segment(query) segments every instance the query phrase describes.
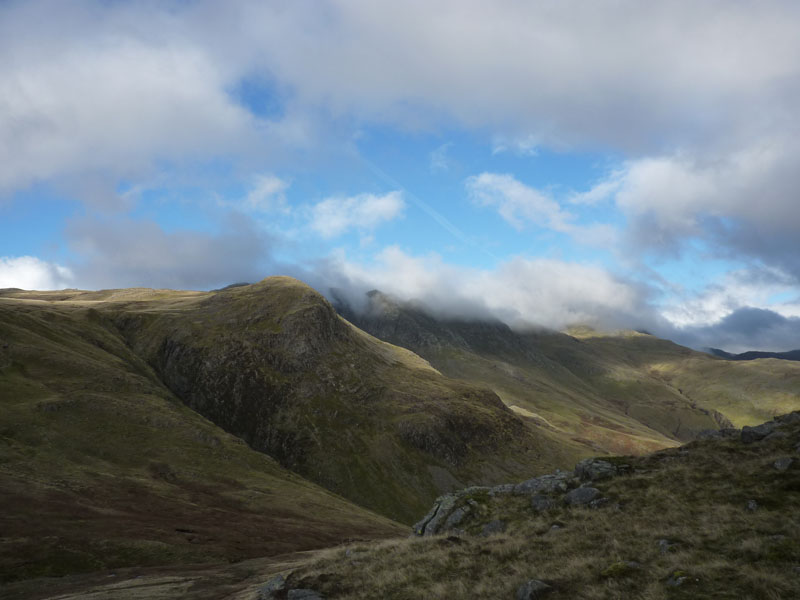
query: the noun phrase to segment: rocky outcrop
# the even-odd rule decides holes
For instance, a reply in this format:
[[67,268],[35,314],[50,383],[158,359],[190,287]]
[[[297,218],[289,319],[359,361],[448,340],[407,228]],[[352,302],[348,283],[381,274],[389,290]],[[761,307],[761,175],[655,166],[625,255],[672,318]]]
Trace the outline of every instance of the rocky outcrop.
[[506,524],[497,519],[486,522],[485,518],[489,513],[488,504],[504,496],[529,496],[531,510],[537,512],[548,510],[560,505],[565,506],[599,508],[608,504],[608,498],[602,498],[601,491],[588,485],[595,481],[601,481],[630,471],[630,466],[623,464],[617,465],[605,460],[594,458],[580,461],[573,471],[560,471],[538,476],[516,484],[503,484],[492,487],[475,486],[441,496],[436,499],[432,508],[413,528],[414,535],[428,536],[451,532],[462,533],[465,525],[479,523],[484,518],[483,525],[475,531],[482,535],[488,535],[502,531]]

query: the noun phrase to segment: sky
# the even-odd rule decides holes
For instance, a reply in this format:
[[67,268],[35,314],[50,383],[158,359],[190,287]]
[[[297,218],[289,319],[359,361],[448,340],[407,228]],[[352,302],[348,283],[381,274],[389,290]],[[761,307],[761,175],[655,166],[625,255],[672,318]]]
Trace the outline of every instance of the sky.
[[513,327],[591,325],[602,329],[637,328],[698,348],[717,347],[732,351],[800,348],[800,2],[728,0],[644,2],[621,0],[387,2],[382,0],[208,1],[5,1],[0,12],[0,286],[30,289],[145,287],[211,289],[279,274],[297,276],[327,295],[359,303],[371,288],[419,302],[443,316],[499,318]]

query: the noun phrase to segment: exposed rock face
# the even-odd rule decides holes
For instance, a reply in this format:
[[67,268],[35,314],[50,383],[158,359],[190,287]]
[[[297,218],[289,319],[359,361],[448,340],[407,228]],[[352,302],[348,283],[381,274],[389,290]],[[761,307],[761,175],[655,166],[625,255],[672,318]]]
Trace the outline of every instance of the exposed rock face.
[[[572,472],[558,470],[554,473],[538,476],[516,484],[502,484],[490,488],[475,486],[441,496],[436,499],[432,508],[413,528],[415,535],[428,536],[459,530],[465,523],[479,519],[481,514],[485,514],[481,507],[493,499],[508,495],[529,497],[531,510],[538,512],[548,510],[565,503],[569,506],[589,506],[593,508],[601,508],[609,503],[608,498],[602,498],[598,489],[587,485],[593,481],[607,479],[628,471],[630,467],[626,465],[617,466],[608,461],[594,458],[580,461]],[[503,521],[495,520],[486,523],[480,531],[481,535],[493,534]]]

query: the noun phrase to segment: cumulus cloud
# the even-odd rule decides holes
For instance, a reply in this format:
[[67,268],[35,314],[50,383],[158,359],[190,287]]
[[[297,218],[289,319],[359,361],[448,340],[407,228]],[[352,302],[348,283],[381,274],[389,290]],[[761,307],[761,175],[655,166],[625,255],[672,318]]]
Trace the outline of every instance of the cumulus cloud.
[[348,197],[332,197],[321,201],[311,208],[311,216],[310,227],[325,238],[333,238],[353,229],[369,232],[381,224],[392,220],[401,216],[405,208],[405,204],[401,192],[393,191],[383,195],[364,194]]
[[524,184],[509,174],[484,173],[468,178],[466,182],[467,190],[474,201],[483,206],[495,207],[503,218],[516,229],[521,230],[527,225],[545,228],[570,235],[578,241],[591,244],[611,246],[615,240],[616,234],[613,228],[602,224],[582,225],[575,223],[576,216],[563,208],[550,194]]
[[689,294],[677,292],[661,309],[661,314],[677,328],[695,327],[719,322],[740,308],[759,306],[766,307],[785,316],[794,316],[795,307],[791,304],[785,305],[779,302],[775,302],[773,298],[791,294],[796,288],[793,277],[777,269],[761,267],[752,267],[728,272],[718,279],[710,283],[698,293]]
[[29,290],[48,290],[63,289],[71,286],[75,280],[72,271],[67,267],[54,263],[47,262],[33,256],[22,256],[20,257],[0,257],[0,288],[17,288]]

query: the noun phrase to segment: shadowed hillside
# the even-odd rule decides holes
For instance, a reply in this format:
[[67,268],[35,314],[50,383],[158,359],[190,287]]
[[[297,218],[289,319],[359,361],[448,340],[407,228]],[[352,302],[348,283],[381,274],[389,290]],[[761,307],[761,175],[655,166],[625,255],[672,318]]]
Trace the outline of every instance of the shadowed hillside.
[[340,303],[339,310],[361,328],[382,339],[418,353],[444,374],[491,388],[512,409],[566,440],[590,440],[598,451],[638,453],[693,439],[701,430],[756,423],[800,407],[800,366],[793,363],[732,363],[644,334],[633,332],[602,334],[586,328],[572,331],[572,335],[543,330],[519,333],[499,322],[446,320],[431,316],[421,307],[397,302],[378,292],[371,292],[366,310],[357,312]]

